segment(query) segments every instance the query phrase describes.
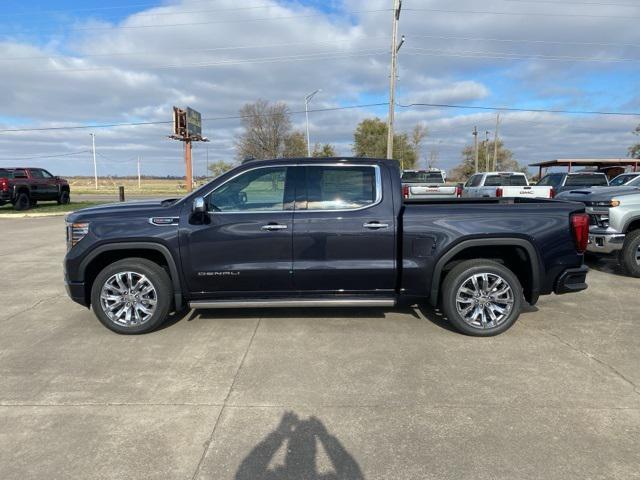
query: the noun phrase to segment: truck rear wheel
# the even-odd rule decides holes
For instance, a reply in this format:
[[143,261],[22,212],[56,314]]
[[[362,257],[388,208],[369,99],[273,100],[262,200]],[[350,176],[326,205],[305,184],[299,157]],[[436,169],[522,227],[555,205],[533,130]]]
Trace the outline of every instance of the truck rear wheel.
[[19,193],[15,201],[14,205],[14,209],[20,211],[26,210],[30,208],[31,204],[31,201],[29,196],[27,192],[23,192]]
[[629,275],[635,277],[640,278],[640,230],[635,230],[626,235],[623,247],[619,255],[620,262]]
[[68,190],[63,190],[60,194],[58,198],[57,203],[61,205],[65,205],[70,203],[70,194]]
[[128,258],[113,263],[104,268],[97,276],[92,286],[91,295],[91,301],[94,312],[103,325],[119,334],[138,334],[152,331],[161,325],[169,315],[173,290],[170,278],[166,271],[159,265],[147,259],[141,258]]
[[493,261],[480,259],[465,261],[455,266],[447,275],[442,286],[442,304],[443,310],[449,320],[457,330],[468,335],[485,337],[497,335],[509,329],[519,317],[523,301],[523,292],[520,282],[513,272],[499,263]]

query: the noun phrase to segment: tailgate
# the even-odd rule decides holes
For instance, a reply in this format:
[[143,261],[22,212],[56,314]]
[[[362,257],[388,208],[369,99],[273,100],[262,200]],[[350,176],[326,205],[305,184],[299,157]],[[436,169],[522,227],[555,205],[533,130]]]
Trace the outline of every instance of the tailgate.
[[504,197],[518,197],[541,198],[551,198],[551,187],[541,186],[506,186],[502,187]]
[[425,184],[421,184],[419,185],[409,185],[409,190],[411,195],[447,195],[456,196],[456,186],[450,186],[434,184],[433,185]]

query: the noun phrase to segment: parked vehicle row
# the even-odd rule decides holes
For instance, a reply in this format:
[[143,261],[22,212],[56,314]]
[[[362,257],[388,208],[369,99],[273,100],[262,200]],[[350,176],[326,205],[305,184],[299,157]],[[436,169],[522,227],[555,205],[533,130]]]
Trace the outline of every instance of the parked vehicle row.
[[114,204],[76,211],[67,217],[68,252],[65,258],[65,284],[71,299],[93,309],[101,323],[119,333],[143,333],[157,328],[171,312],[187,305],[193,308],[300,307],[337,306],[346,307],[391,306],[424,302],[440,307],[457,330],[475,336],[497,335],[513,326],[526,302],[535,305],[540,295],[572,293],[587,288],[583,254],[588,244],[588,217],[582,204],[533,198],[404,199],[400,172],[394,160],[332,158],[328,159],[287,159],[244,163],[183,198],[155,202]]
[[[588,251],[596,255],[617,255],[620,263],[631,276],[640,277],[640,175],[636,174],[632,175],[623,174],[626,181],[619,186],[604,188],[580,189],[568,190],[559,195],[558,199],[580,202],[586,205],[586,210],[590,217],[590,227]],[[620,182],[616,182],[620,175],[610,183],[620,185]]]
[[42,168],[0,168],[0,207],[10,202],[16,210],[26,210],[36,205],[38,201],[56,201],[60,204],[66,204],[70,202],[70,189],[67,181],[54,175]]
[[462,197],[473,198],[510,197],[553,198],[554,194],[553,187],[549,186],[530,186],[527,178],[525,174],[520,172],[489,172],[474,174],[466,183],[462,191]]

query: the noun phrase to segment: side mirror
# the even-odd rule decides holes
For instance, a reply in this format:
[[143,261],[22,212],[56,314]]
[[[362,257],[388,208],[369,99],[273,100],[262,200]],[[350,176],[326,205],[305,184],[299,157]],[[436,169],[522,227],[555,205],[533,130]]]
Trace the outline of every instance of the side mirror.
[[194,199],[192,207],[192,212],[195,214],[201,214],[206,213],[206,209],[205,202],[204,198],[199,196]]

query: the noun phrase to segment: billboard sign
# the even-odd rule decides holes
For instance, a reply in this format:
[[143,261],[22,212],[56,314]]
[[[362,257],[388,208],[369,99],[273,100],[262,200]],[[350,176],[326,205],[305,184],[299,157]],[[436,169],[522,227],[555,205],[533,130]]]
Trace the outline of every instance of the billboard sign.
[[202,137],[202,121],[200,112],[194,110],[187,106],[186,113],[187,132],[189,136]]

